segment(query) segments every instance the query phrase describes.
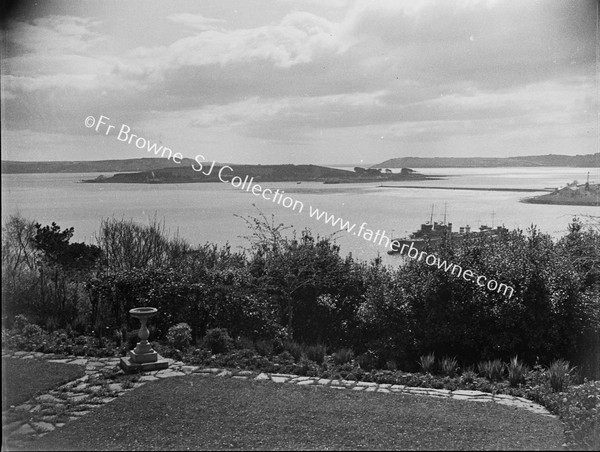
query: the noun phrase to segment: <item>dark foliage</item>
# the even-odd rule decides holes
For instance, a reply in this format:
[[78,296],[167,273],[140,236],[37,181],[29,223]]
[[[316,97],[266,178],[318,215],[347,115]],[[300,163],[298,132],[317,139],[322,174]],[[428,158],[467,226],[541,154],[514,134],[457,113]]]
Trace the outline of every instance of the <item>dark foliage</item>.
[[[98,248],[91,245],[69,243],[73,233],[72,227],[63,231],[56,225],[42,227],[14,217],[5,225],[3,263],[5,320],[9,326],[15,315],[22,313],[49,329],[64,327],[125,343],[128,331],[135,331],[139,325],[127,312],[137,306],[156,306],[160,314],[150,320],[151,340],[163,340],[172,326],[184,322],[191,326],[191,342],[201,340],[211,329],[226,329],[232,337],[243,338],[264,356],[289,354],[296,364],[305,358],[317,363],[325,353],[307,348],[319,344],[332,350],[351,349],[352,357],[363,369],[390,369],[417,370],[420,356],[430,355],[453,357],[465,367],[497,359],[506,362],[517,355],[522,365],[548,364],[557,359],[569,360],[583,375],[600,378],[600,232],[574,219],[566,236],[556,242],[536,229],[509,231],[495,238],[481,235],[456,243],[446,241],[428,251],[449,262],[514,288],[514,293],[493,292],[421,260],[410,260],[400,268],[385,267],[378,258],[367,264],[342,256],[332,238],[315,237],[308,231],[286,236],[286,227],[262,216],[246,220],[250,228],[249,248],[242,253],[208,244],[194,248],[177,238],[169,238],[156,222],[148,226],[117,220],[103,221]],[[454,374],[453,366],[447,366],[447,374]]]

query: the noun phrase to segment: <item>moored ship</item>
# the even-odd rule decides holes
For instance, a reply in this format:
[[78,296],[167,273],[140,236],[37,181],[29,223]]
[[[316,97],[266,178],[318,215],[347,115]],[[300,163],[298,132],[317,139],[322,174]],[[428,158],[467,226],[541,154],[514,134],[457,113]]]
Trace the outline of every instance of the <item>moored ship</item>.
[[404,254],[403,249],[411,246],[419,251],[423,250],[427,244],[434,244],[440,242],[445,238],[455,242],[461,241],[466,237],[470,235],[483,235],[496,236],[504,232],[508,231],[504,226],[498,226],[495,228],[485,225],[481,225],[478,230],[472,230],[469,225],[460,227],[458,232],[453,232],[453,227],[452,223],[446,223],[446,214],[444,214],[444,222],[434,222],[433,219],[433,207],[430,221],[422,224],[419,230],[412,233],[409,237],[403,238],[391,238],[391,244],[392,250],[388,251],[388,254]]

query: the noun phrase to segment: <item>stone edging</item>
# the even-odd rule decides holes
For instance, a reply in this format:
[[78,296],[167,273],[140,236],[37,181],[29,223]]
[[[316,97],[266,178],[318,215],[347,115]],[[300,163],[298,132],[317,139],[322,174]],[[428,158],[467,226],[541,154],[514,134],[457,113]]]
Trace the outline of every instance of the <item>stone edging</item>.
[[[13,447],[21,446],[87,414],[97,407],[112,401],[117,397],[145,384],[159,379],[194,374],[205,377],[213,376],[244,380],[267,381],[305,386],[309,385],[368,392],[412,394],[416,395],[477,402],[491,402],[523,409],[545,416],[556,417],[542,406],[524,398],[501,394],[495,395],[479,391],[434,389],[368,382],[359,382],[348,380],[337,380],[275,373],[271,374],[240,370],[232,370],[186,365],[182,362],[168,359],[169,369],[141,373],[137,381],[132,382],[124,372],[118,368],[119,358],[98,358],[73,356],[66,358],[59,358],[55,355],[36,352],[15,352],[11,353],[3,351],[2,357],[8,357],[24,359],[45,359],[51,362],[55,362],[85,366],[85,376],[70,382],[17,406],[12,406],[2,413],[4,445],[8,439]],[[112,378],[106,378],[105,373],[113,374]]]

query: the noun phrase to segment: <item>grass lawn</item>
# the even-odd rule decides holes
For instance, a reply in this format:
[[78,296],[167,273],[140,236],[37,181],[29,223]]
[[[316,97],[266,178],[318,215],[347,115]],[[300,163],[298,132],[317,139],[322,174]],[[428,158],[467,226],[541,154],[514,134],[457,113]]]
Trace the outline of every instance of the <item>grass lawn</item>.
[[84,375],[84,368],[81,366],[58,363],[52,363],[44,360],[32,359],[28,359],[2,358],[2,411],[4,411],[12,405],[17,405],[23,403],[38,394],[44,393],[61,385],[67,382],[78,378]]
[[149,383],[28,445],[36,450],[158,450],[253,449],[457,449],[560,449],[564,441],[562,425],[558,420],[495,404],[447,400],[418,396],[372,393],[316,387],[300,387],[292,385],[205,377],[193,375]]

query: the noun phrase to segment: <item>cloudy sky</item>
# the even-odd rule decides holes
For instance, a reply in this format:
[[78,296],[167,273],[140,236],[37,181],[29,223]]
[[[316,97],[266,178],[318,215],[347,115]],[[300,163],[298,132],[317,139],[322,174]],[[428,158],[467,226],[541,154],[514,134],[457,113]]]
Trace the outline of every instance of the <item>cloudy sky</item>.
[[2,87],[2,158],[13,160],[89,160],[146,157],[146,152],[85,127],[85,117],[105,115],[116,128],[125,123],[140,137],[161,143],[190,158],[201,152],[208,160],[244,163],[376,163],[391,157],[418,156],[507,156],[549,154],[584,154],[598,151],[598,94],[596,60],[596,2],[584,0],[324,0],[56,1],[26,2],[3,23]]

